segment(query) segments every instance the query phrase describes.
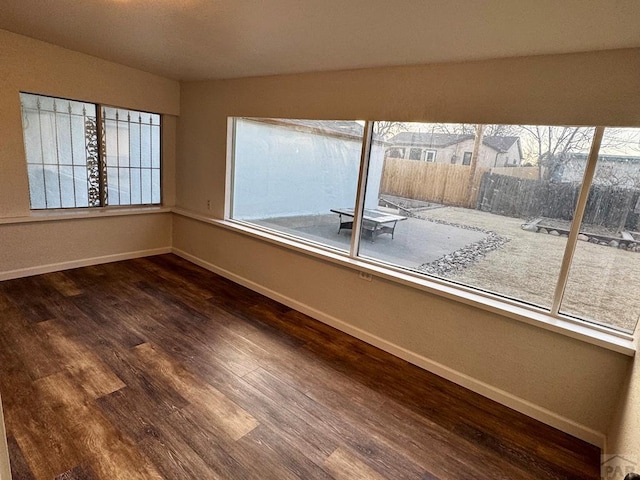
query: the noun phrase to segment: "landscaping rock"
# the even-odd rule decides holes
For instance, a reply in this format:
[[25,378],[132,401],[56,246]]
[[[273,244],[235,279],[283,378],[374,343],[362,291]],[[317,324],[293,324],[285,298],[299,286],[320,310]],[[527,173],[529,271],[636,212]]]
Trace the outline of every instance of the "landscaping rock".
[[619,242],[615,241],[616,240],[611,240],[608,245],[611,247],[618,248],[619,246]]
[[521,228],[526,231],[536,232],[538,231],[538,227],[534,224],[523,224]]
[[548,230],[544,228],[540,228],[538,231],[538,233],[540,233],[547,234],[548,232]]
[[550,232],[549,230],[549,235],[556,236],[560,236],[559,232],[555,230],[551,230]]
[[587,243],[590,239],[590,237],[584,234],[579,234],[577,238],[581,241],[587,241]]
[[463,248],[442,257],[432,262],[424,264],[418,267],[417,270],[431,275],[442,277],[449,277],[453,273],[462,271],[473,264],[488,253],[499,248],[509,240],[491,231],[481,230],[487,233],[486,237],[479,241],[468,245]]

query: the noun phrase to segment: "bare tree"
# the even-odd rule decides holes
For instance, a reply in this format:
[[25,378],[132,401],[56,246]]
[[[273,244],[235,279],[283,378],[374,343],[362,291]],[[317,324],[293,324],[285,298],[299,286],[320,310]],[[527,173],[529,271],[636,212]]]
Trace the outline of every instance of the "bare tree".
[[[584,160],[572,166],[572,162],[579,153],[585,160],[590,150],[594,131],[593,127],[557,126],[530,126],[522,125],[517,127],[522,131],[521,139],[523,140],[525,161],[538,166],[540,179],[551,180],[559,177],[562,173],[562,169],[571,168],[584,171]],[[606,152],[622,152],[627,155],[640,152],[640,146],[638,142],[638,135],[628,129],[614,128],[607,128],[600,149],[601,155]],[[607,177],[610,184],[637,183],[634,179],[622,177],[636,174],[626,173],[613,169],[605,169],[603,161],[596,174],[604,184]]]
[[547,180],[554,178],[565,163],[569,160],[572,153],[588,151],[591,143],[593,128],[589,127],[545,126],[533,126],[521,125],[517,127],[522,130],[525,137],[525,161],[539,167],[539,178]]
[[640,149],[640,130],[624,128],[606,128],[601,147],[599,162],[595,171],[594,183],[599,185],[629,189],[640,189],[640,165],[639,161]]
[[[468,135],[475,136],[478,129],[478,124],[434,124],[434,131],[438,133],[442,133],[462,135]],[[500,136],[518,136],[518,125],[494,124],[487,124],[483,125],[484,137]]]
[[380,137],[385,140],[389,139],[398,133],[409,130],[408,126],[404,122],[382,121],[376,121],[374,124],[373,132]]
[[453,124],[440,123],[436,124],[431,124],[431,131],[435,133],[441,133],[453,135],[475,135],[476,125],[468,124]]

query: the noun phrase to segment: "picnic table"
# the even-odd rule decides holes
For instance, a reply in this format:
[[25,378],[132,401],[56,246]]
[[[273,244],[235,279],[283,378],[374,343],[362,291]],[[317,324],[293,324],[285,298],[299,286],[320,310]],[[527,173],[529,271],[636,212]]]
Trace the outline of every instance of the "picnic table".
[[[398,221],[406,220],[406,217],[378,210],[370,209],[364,209],[362,226],[363,232],[368,234],[373,242],[378,235],[386,233],[391,235],[393,240],[396,225]],[[338,208],[329,210],[339,215],[339,227],[338,234],[344,229],[353,229],[354,208]]]

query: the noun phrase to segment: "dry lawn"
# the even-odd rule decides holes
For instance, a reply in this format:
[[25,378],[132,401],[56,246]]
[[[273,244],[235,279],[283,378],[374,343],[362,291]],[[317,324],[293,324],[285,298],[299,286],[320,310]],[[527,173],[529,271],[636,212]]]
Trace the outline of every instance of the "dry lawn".
[[[465,208],[444,207],[422,212],[419,216],[488,229],[508,238],[509,242],[463,271],[450,275],[450,279],[489,291],[514,298],[550,309],[567,238],[529,232],[521,229],[524,220],[501,216]],[[579,241],[574,257],[560,312],[630,331],[634,331],[640,312],[640,297],[635,290],[640,278],[640,254],[610,247]]]

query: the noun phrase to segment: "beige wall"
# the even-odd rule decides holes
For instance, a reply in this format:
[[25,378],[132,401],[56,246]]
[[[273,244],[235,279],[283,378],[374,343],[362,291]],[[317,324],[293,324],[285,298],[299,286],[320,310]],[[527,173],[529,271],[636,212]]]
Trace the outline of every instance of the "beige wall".
[[[611,455],[617,454],[621,455],[637,464],[637,473],[640,473],[640,359],[636,356],[624,387],[621,393],[613,421],[608,431],[607,440],[607,453]],[[636,338],[636,347],[639,342]]]
[[[530,123],[640,125],[640,50],[621,50],[605,52],[498,60],[472,63],[389,68],[218,81],[182,83],[178,133],[177,206],[217,218],[223,218],[225,193],[227,116],[252,116],[330,119],[372,119],[484,123]],[[362,282],[354,271],[284,249],[215,226],[175,216],[173,246],[259,285],[410,351],[549,411],[581,426],[603,433],[607,432],[630,361],[628,357],[410,288],[380,280]],[[207,211],[206,200],[211,199],[211,211]]]
[[143,254],[170,248],[172,223],[171,213],[146,214],[108,217],[34,222],[0,225],[0,267],[0,280],[19,277],[44,271],[53,271],[79,265],[91,260],[101,262],[123,258],[130,254]]
[[6,278],[13,271],[36,271],[44,265],[54,265],[170,247],[171,225],[170,214],[83,219],[45,222],[10,223],[13,217],[30,217],[28,180],[22,133],[19,92],[23,91],[163,113],[163,202],[170,207],[175,201],[175,173],[176,117],[179,113],[179,83],[173,81],[15,34],[0,30],[0,278]]

